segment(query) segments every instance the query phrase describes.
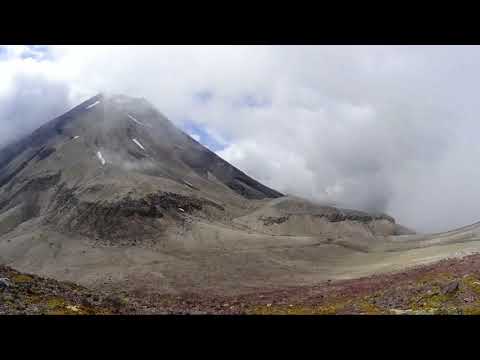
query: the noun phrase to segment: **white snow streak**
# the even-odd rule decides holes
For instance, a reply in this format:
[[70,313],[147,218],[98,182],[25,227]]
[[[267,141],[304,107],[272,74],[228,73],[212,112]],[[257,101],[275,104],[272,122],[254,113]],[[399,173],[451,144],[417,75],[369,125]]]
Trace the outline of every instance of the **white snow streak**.
[[133,142],[143,150],[145,151],[145,149],[141,143],[136,139],[135,138],[131,140],[133,141]]
[[98,151],[97,154],[97,156],[100,161],[102,165],[105,165],[106,162],[103,157],[100,151]]
[[143,124],[136,119],[132,116],[129,114],[128,113],[128,117],[136,123],[143,126],[145,124]]
[[76,136],[72,139],[75,140],[77,139],[80,138],[80,136]]
[[129,114],[127,114],[130,119],[136,123],[142,126],[151,127],[150,125],[144,124],[139,121]]
[[86,107],[87,110],[91,108],[92,108],[100,103],[101,102],[97,100],[97,101],[90,105]]

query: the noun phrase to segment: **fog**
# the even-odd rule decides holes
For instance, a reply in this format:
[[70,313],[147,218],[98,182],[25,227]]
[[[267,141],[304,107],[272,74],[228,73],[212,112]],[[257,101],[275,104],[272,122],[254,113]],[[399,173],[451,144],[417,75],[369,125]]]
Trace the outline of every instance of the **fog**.
[[476,46],[186,46],[120,47],[57,46],[44,49],[50,55],[31,58],[21,55],[25,48],[9,47],[0,61],[0,145],[31,130],[77,103],[101,91],[145,97],[178,126],[191,121],[220,146],[216,153],[251,176],[280,191],[346,207],[386,213],[396,218],[397,222],[422,232],[439,231],[480,221],[480,171],[476,165],[480,150],[477,139],[480,130],[477,95],[480,91],[480,48]]

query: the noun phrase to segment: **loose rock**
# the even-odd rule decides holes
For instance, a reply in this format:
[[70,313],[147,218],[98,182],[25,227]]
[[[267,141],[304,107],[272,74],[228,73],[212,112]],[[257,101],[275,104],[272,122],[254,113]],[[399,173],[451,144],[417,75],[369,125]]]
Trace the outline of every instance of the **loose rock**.
[[442,290],[442,294],[445,295],[453,294],[455,292],[459,289],[459,283],[458,281],[454,281],[449,284],[445,286]]
[[3,290],[9,287],[10,287],[10,282],[8,278],[0,278],[0,290]]

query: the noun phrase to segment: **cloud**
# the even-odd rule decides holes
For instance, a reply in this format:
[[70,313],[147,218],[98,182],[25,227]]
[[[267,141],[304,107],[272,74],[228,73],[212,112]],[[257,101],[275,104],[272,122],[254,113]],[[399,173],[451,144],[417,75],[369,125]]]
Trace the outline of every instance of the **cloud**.
[[[222,156],[252,176],[281,191],[343,206],[389,213],[399,222],[423,231],[438,231],[479,220],[480,173],[475,166],[480,154],[477,139],[480,127],[477,123],[479,115],[477,96],[480,84],[480,48],[472,46],[140,46],[58,46],[45,49],[7,47],[0,51],[0,102],[5,105],[0,106],[0,130],[13,128],[5,121],[18,101],[40,110],[23,109],[27,114],[16,117],[25,129],[41,121],[69,103],[78,102],[100,91],[123,93],[146,98],[175,123],[211,145]],[[20,95],[25,88],[44,89],[45,95]],[[18,80],[17,74],[35,80]],[[30,50],[38,55],[25,56]]]
[[3,146],[20,137],[28,134],[33,130],[46,122],[68,110],[70,105],[68,87],[63,83],[51,81],[40,75],[33,75],[17,74],[11,82],[9,92],[0,98],[0,146]]

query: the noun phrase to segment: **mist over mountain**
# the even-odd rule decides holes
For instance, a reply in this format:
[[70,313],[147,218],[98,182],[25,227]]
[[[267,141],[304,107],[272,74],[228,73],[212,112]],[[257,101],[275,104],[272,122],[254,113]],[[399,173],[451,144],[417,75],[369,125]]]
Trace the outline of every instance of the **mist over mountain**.
[[438,231],[475,222],[480,209],[476,199],[480,194],[473,184],[480,180],[475,165],[478,153],[476,142],[478,109],[476,99],[480,75],[476,66],[480,57],[479,48],[472,46],[289,46],[215,46],[195,47],[181,46],[95,47],[81,46],[23,47],[7,46],[0,57],[0,144],[8,142],[12,136],[28,133],[42,123],[99,92],[123,93],[147,98],[180,128],[197,130],[189,133],[225,159],[265,184],[282,192],[352,208],[389,213],[401,222],[420,231]]

